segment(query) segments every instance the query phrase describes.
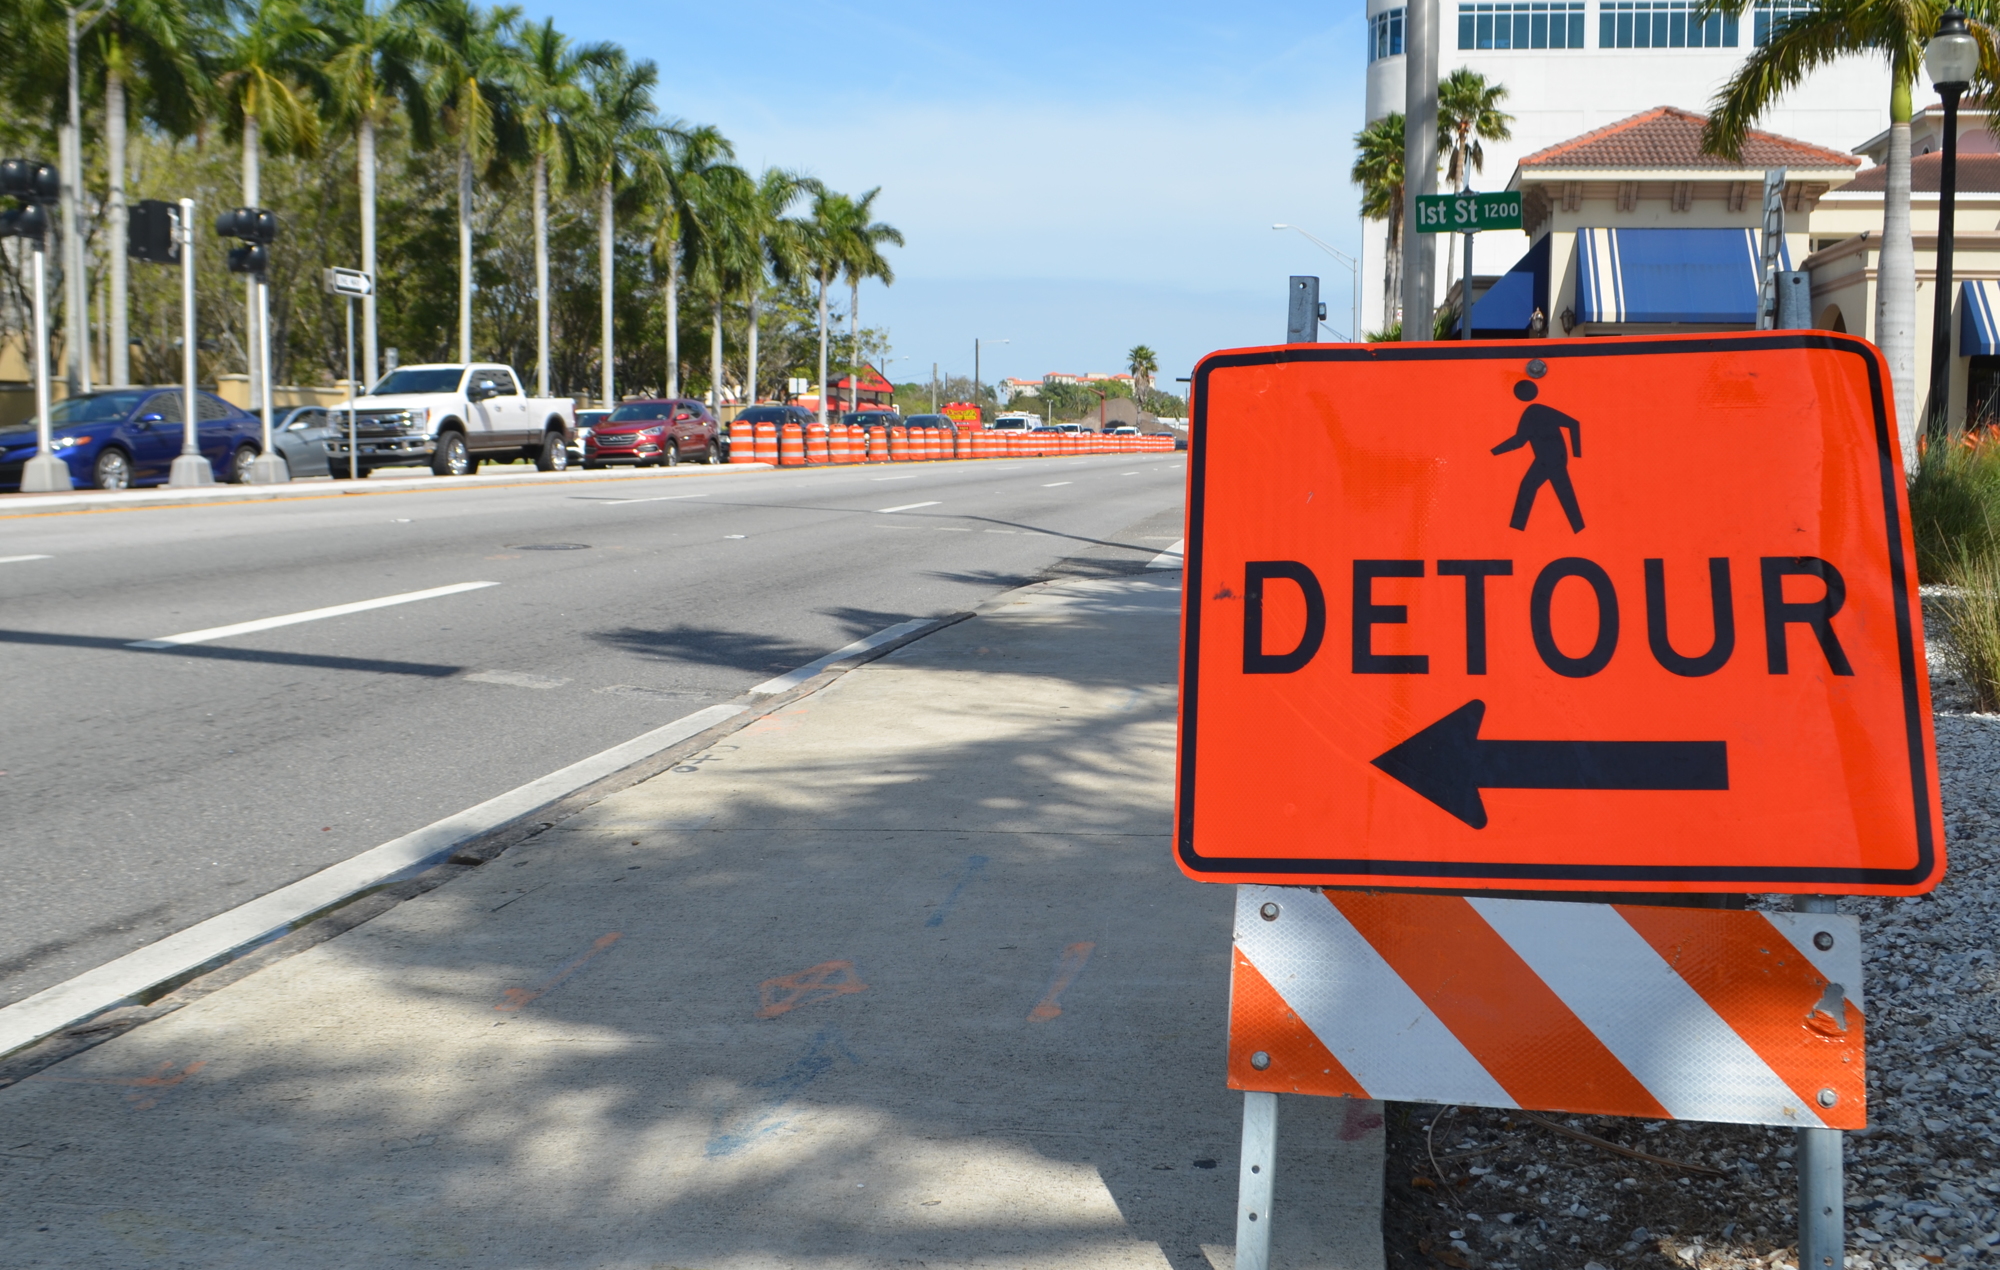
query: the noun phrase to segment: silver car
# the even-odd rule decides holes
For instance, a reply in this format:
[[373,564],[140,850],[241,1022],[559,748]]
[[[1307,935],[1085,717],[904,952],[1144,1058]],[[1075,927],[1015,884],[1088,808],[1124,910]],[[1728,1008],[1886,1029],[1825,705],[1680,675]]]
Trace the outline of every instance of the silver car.
[[327,407],[299,406],[274,411],[272,425],[273,446],[286,463],[293,478],[329,476],[328,443],[336,434]]

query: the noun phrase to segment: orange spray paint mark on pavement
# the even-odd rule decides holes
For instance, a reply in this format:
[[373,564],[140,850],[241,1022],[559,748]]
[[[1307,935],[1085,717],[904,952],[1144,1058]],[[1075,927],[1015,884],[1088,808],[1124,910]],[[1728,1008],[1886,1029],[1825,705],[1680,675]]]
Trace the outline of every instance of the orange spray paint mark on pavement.
[[493,1007],[496,1012],[515,1012],[552,990],[594,958],[614,945],[622,936],[622,932],[610,932],[596,940],[585,953],[560,968],[549,980],[534,988],[508,988],[503,991],[502,1000]]
[[1060,998],[1082,972],[1096,946],[1091,942],[1077,942],[1066,946],[1058,962],[1055,973],[1044,996],[1028,1015],[1030,1021],[1044,1022],[1059,1017],[1062,1013]]
[[33,1081],[47,1081],[84,1084],[96,1084],[127,1087],[126,1100],[137,1110],[150,1109],[158,1104],[161,1091],[178,1085],[204,1068],[208,1063],[204,1060],[181,1066],[170,1061],[159,1064],[152,1075],[136,1077],[78,1077],[40,1073],[24,1078]]
[[775,1018],[801,1005],[835,996],[855,993],[865,990],[867,985],[859,980],[853,961],[836,960],[821,963],[795,974],[776,977],[759,984],[760,1006],[755,1016],[760,1019]]

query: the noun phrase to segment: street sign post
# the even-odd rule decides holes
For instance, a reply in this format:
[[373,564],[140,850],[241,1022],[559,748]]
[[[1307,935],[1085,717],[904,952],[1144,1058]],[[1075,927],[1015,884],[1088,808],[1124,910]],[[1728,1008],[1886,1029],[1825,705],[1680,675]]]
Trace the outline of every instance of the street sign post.
[[344,297],[346,301],[346,334],[347,378],[349,390],[348,414],[348,439],[349,479],[359,477],[356,407],[358,388],[355,378],[354,349],[354,301],[373,295],[373,278],[368,272],[331,266],[323,271],[323,286],[328,293]]
[[1417,200],[1417,223],[1414,230],[1419,233],[1465,233],[1490,230],[1523,228],[1521,194],[1517,191],[1478,193],[1468,192],[1420,196]]
[[1821,331],[1617,340],[1267,349],[1211,354],[1196,370],[1188,508],[1177,858],[1190,877],[1213,882],[1547,891],[1914,894],[1936,886],[1945,862],[1907,501],[1882,359],[1865,341]]

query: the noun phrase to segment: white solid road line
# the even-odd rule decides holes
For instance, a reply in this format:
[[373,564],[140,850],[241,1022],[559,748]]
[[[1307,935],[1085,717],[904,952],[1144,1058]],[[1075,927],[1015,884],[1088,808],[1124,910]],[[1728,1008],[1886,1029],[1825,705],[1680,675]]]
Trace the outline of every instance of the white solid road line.
[[1185,540],[1183,538],[1155,557],[1146,567],[1150,569],[1180,569],[1184,567]]
[[916,479],[919,474],[911,474],[890,476],[870,479],[877,481],[890,481],[910,479]]
[[52,559],[52,556],[44,554],[30,554],[28,555],[20,555],[0,557],[0,564]]
[[1057,482],[1044,484],[1042,488],[1052,488],[1074,484],[1070,481],[1061,481]]
[[887,514],[940,505],[938,500],[927,501],[897,506],[878,510],[878,514]]
[[871,650],[931,624],[933,619],[918,619],[897,624],[852,643],[783,675],[773,678],[750,689],[751,694],[770,695],[786,691],[806,681],[833,664]]
[[474,581],[312,610],[130,643],[128,647],[143,649],[159,649],[206,642],[296,624],[461,593],[498,585],[490,581]]
[[701,710],[454,815],[374,848],[172,935],[0,1010],[0,1057],[32,1044],[69,1025],[140,996],[152,988],[288,932],[294,923],[368,890],[423,871],[439,863],[461,844],[747,711],[744,705],[724,704]]

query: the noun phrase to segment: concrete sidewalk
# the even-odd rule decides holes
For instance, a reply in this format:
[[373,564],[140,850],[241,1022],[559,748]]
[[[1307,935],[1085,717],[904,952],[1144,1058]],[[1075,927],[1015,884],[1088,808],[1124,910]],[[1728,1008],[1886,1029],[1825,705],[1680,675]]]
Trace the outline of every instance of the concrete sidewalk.
[[[1232,890],[1185,881],[1169,858],[1178,573],[1033,586],[779,710],[666,773],[613,795],[458,880],[0,1093],[0,1263],[22,1266],[553,1267],[1230,1267],[1241,1100],[1222,1085]],[[1279,1267],[1379,1268],[1382,1132],[1375,1104],[1285,1099],[1274,1214]]]

